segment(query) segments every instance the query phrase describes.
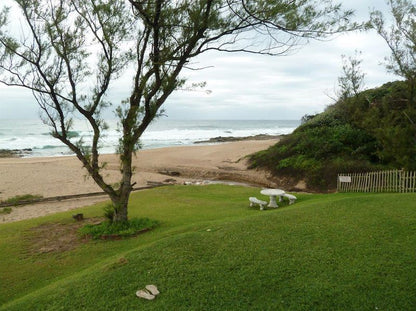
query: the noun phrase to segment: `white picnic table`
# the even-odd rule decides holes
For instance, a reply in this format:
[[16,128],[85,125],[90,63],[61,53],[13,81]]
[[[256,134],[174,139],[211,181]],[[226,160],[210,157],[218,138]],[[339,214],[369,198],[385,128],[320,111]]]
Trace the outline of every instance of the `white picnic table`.
[[264,189],[260,191],[261,194],[266,195],[270,197],[270,201],[268,205],[268,207],[270,207],[277,208],[278,206],[276,201],[276,197],[279,196],[279,197],[285,194],[285,191],[284,191],[280,189]]

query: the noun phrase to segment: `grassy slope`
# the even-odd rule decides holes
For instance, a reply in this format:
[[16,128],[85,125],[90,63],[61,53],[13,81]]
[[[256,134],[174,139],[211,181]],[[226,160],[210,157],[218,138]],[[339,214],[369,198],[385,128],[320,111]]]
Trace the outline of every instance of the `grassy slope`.
[[[416,308],[416,268],[415,261],[416,225],[415,194],[357,194],[299,195],[300,201],[294,205],[277,210],[261,212],[247,208],[247,196],[258,195],[259,189],[238,187],[212,186],[208,187],[172,187],[143,192],[133,197],[131,215],[142,215],[161,220],[164,224],[154,231],[135,238],[113,242],[91,242],[72,251],[53,255],[25,255],[25,235],[29,227],[44,221],[62,221],[68,213],[42,219],[0,226],[0,275],[2,279],[0,298],[5,305],[0,310],[131,310],[135,309],[158,310],[307,310],[315,309],[348,310],[354,309],[367,310],[412,310]],[[157,284],[162,294],[154,301],[142,301],[134,296],[135,291],[149,283]],[[83,211],[89,216],[100,213],[100,208],[90,208]]]

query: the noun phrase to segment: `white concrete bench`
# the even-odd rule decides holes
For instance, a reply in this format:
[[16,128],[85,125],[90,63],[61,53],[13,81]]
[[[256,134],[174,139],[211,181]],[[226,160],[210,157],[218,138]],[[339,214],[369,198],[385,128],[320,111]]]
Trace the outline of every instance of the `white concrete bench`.
[[250,207],[255,206],[253,205],[258,204],[260,208],[260,210],[263,210],[265,205],[267,205],[267,202],[265,201],[260,200],[255,197],[249,197],[250,205]]
[[285,198],[289,199],[289,205],[295,203],[296,199],[297,199],[296,196],[289,194],[286,193],[284,194],[280,196],[279,195],[280,199],[279,201],[283,201],[283,197],[287,197]]

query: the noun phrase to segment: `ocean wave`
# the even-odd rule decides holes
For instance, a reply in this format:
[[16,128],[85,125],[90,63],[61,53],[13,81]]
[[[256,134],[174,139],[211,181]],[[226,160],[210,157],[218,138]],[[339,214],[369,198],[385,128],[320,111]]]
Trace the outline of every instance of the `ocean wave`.
[[[80,131],[68,131],[67,133],[67,137],[71,139],[71,138],[80,137],[82,132]],[[40,135],[45,136],[51,136],[51,133],[43,133]]]
[[[203,141],[215,137],[244,137],[262,134],[273,135],[289,134],[299,125],[298,121],[212,121],[195,121],[162,120],[154,123],[149,127],[141,138],[143,149],[148,149],[172,146],[191,145],[197,141]],[[70,152],[68,147],[56,139],[52,137],[48,131],[48,127],[37,122],[30,123],[17,120],[17,121],[6,123],[0,123],[0,149],[32,149],[35,151],[29,156],[53,156],[67,154]],[[116,122],[112,123],[109,130],[103,131],[104,136],[100,141],[101,147],[100,152],[105,153],[114,153],[119,141],[120,133],[117,129]],[[81,138],[88,144],[92,142],[93,132],[86,122],[76,122],[68,135],[74,143]]]
[[43,145],[45,146],[37,147],[33,147],[34,150],[40,150],[55,149],[56,149],[64,147],[61,145],[57,146],[59,145]]
[[80,132],[76,131],[69,131],[67,132],[67,136],[68,138],[72,138],[79,137],[80,136]]

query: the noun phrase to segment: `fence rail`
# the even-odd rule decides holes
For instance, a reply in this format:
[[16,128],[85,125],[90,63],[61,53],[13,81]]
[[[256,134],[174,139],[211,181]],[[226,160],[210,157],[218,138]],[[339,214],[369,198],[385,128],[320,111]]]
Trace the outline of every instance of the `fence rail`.
[[394,170],[387,171],[360,173],[338,174],[337,187],[338,192],[398,192],[402,193],[411,192],[416,192],[416,172],[412,171]]

